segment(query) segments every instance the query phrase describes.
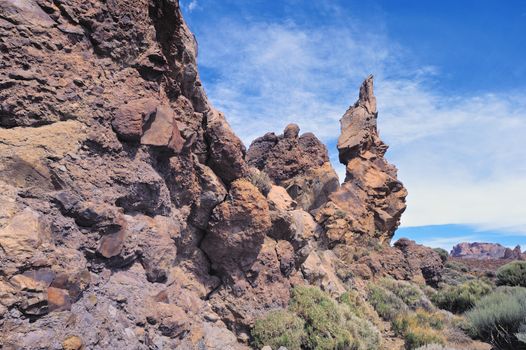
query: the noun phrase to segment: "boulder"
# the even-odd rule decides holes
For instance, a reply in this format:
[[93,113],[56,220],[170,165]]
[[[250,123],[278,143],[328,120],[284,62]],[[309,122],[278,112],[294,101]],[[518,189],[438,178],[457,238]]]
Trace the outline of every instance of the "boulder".
[[270,208],[282,211],[285,211],[295,209],[297,203],[292,199],[284,187],[278,186],[273,185],[267,195],[267,199],[269,203]]
[[213,109],[207,113],[207,120],[205,136],[208,143],[210,152],[208,164],[214,171],[225,183],[229,183],[246,175],[248,171],[248,167],[244,159],[245,153],[245,147],[239,138],[235,135],[226,121],[223,114]]
[[120,138],[126,141],[139,141],[143,133],[143,128],[145,123],[150,121],[150,120],[156,112],[156,109],[160,102],[155,99],[151,98],[143,98],[141,99],[133,100],[119,107],[112,121],[112,126]]
[[50,233],[49,229],[43,221],[40,214],[28,207],[13,217],[8,225],[0,230],[0,244],[3,254],[10,258],[21,262],[31,257],[42,243],[50,240]]
[[301,270],[304,277],[310,284],[319,286],[321,289],[326,291],[335,296],[338,296],[342,294],[347,290],[335,273],[336,267],[336,263],[338,259],[334,253],[330,250],[326,250],[319,253],[312,251],[301,266]]
[[175,114],[169,105],[158,105],[155,113],[143,128],[145,129],[140,140],[141,144],[168,148],[175,152],[180,152],[184,144],[184,141],[181,135],[175,119]]
[[441,280],[441,274],[444,267],[443,263],[438,253],[431,248],[417,244],[414,241],[403,238],[394,243],[394,247],[400,250],[404,255],[407,261],[408,266],[412,271],[412,276],[418,276],[418,272],[421,272],[423,278],[427,284],[436,287]]
[[291,197],[297,202],[299,207],[307,211],[313,210],[319,207],[327,201],[329,194],[336,190],[339,186],[338,176],[330,164],[327,149],[311,132],[299,136],[299,126],[290,123],[285,129],[282,135],[277,136],[273,133],[269,133],[253,141],[249,148],[246,158],[249,164],[268,174],[274,183],[285,188]]
[[246,180],[240,179],[232,183],[227,200],[214,208],[205,237],[202,242],[201,247],[209,257],[214,268],[227,275],[240,268],[245,268],[253,263],[259,253],[267,232],[271,228],[271,223],[268,205],[265,199],[255,186]]

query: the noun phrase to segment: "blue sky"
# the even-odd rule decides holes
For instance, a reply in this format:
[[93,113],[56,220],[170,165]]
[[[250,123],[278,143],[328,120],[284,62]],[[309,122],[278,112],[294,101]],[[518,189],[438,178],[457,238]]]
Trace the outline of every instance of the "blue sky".
[[356,99],[361,81],[370,73],[375,75],[375,86],[379,109],[379,128],[382,138],[391,146],[386,157],[399,168],[399,176],[409,190],[408,207],[396,237],[408,236],[428,245],[450,248],[455,243],[466,240],[499,242],[509,246],[520,244],[526,246],[526,10],[526,1],[508,0],[419,1],[415,0],[384,1],[234,0],[181,0],[188,24],[198,39],[200,73],[209,97],[216,107],[225,112],[232,127],[248,146],[253,139],[269,131],[279,132],[290,122],[298,123],[303,132],[312,131],[328,145],[334,165],[342,177],[344,170],[338,163],[335,142],[339,134],[339,118]]

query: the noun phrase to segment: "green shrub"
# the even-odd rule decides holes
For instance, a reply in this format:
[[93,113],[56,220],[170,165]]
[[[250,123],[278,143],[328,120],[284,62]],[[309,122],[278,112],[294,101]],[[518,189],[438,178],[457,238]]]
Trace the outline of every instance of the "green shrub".
[[336,301],[326,293],[315,287],[299,286],[293,289],[288,311],[284,310],[269,312],[264,318],[257,321],[252,331],[255,346],[260,347],[268,345],[276,349],[283,345],[290,350],[298,349],[335,350],[375,350],[381,348],[381,334],[372,323],[361,317],[365,317],[369,312],[378,317],[371,308],[367,308],[365,303],[356,292],[347,292],[340,298],[341,302]]
[[430,312],[423,309],[418,309],[414,312],[410,312],[397,316],[392,322],[392,328],[395,334],[404,338],[406,349],[411,350],[427,344],[444,344],[445,342],[444,337],[440,334],[446,322],[444,314],[436,312]]
[[468,321],[470,321],[473,335],[482,340],[491,343],[497,350],[522,350],[526,349],[526,345],[517,338],[516,334],[520,332],[521,323],[526,319],[526,288],[518,287],[500,287],[494,292],[486,296],[476,303],[475,307],[466,313]]
[[484,296],[491,292],[492,289],[490,285],[480,280],[472,280],[457,286],[446,286],[431,297],[431,299],[436,306],[454,313],[462,313],[473,307],[477,301],[481,299]]
[[390,291],[378,285],[373,284],[369,286],[368,300],[380,317],[381,317],[385,320],[390,321],[400,314],[408,311],[408,306],[400,298]]
[[517,286],[526,287],[526,261],[514,261],[507,264],[498,269],[496,276],[497,277],[496,281],[497,285],[510,286]]
[[418,308],[423,308],[427,310],[432,311],[434,308],[432,304],[423,291],[416,285],[406,281],[402,281],[386,278],[379,280],[379,285],[386,289],[390,291],[398,297],[410,308],[414,310]]
[[346,327],[350,332],[354,340],[353,339],[352,350],[376,350],[380,348],[381,342],[381,335],[377,328],[373,324],[367,320],[358,317],[352,314],[347,318]]
[[339,299],[339,303],[346,305],[353,314],[358,317],[364,319],[368,320],[377,326],[380,322],[380,320],[377,313],[371,305],[365,301],[363,297],[359,295],[356,291],[350,290],[341,295]]
[[432,329],[428,328],[415,327],[409,330],[404,337],[405,345],[406,350],[413,350],[425,345],[430,344],[436,344],[445,345],[445,341],[442,335],[438,332]]
[[433,250],[437,253],[438,253],[443,263],[446,263],[449,257],[449,253],[444,249],[440,248],[434,248]]
[[337,303],[327,294],[317,288],[313,287],[298,286],[292,289],[292,296],[289,309],[293,312],[306,321],[307,340],[305,344],[307,348],[321,350],[328,349],[349,349],[353,342],[353,338],[350,332],[345,326],[346,321]]
[[441,330],[444,328],[445,318],[443,314],[436,312],[429,312],[423,309],[419,309],[414,312],[411,312],[406,314],[400,315],[392,321],[392,328],[395,333],[399,335],[403,335],[412,328],[431,328],[437,330]]
[[445,265],[445,267],[454,270],[464,272],[468,272],[469,270],[469,269],[466,265],[456,261],[448,261]]
[[270,311],[264,318],[257,320],[253,329],[252,330],[252,334],[254,338],[254,345],[259,348],[268,345],[276,349],[283,346],[289,349],[289,350],[300,349],[306,335],[304,328],[304,321],[293,313],[286,310]]

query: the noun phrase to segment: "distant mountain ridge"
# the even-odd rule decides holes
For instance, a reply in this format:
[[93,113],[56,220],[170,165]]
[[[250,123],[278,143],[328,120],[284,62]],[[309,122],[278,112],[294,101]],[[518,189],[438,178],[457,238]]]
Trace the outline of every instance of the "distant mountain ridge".
[[451,257],[471,259],[517,259],[522,260],[526,258],[526,252],[522,254],[520,245],[518,245],[513,249],[508,248],[496,243],[488,243],[474,242],[472,243],[464,242],[454,246],[450,253]]

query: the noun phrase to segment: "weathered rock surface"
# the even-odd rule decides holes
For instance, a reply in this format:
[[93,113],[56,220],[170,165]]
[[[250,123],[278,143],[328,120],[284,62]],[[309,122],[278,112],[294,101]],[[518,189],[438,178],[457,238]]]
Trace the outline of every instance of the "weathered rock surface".
[[432,249],[415,243],[414,241],[402,238],[393,245],[402,252],[407,261],[407,265],[411,271],[412,280],[418,279],[419,273],[421,273],[424,282],[428,284],[436,287],[441,279],[441,273],[444,266],[439,254]]
[[232,184],[227,200],[219,205],[213,210],[206,235],[201,246],[211,260],[213,268],[226,274],[251,266],[257,257],[262,246],[266,235],[271,226],[270,214],[266,200],[256,187],[246,180],[236,180]]
[[247,153],[246,157],[249,164],[268,174],[272,181],[276,184],[286,188],[292,199],[296,201],[298,206],[306,211],[310,211],[319,207],[327,201],[329,195],[339,187],[339,181],[336,173],[330,164],[327,148],[310,132],[299,136],[299,126],[290,123],[285,129],[283,135],[278,136],[273,133],[269,133],[253,141]]
[[522,255],[520,246],[515,247],[513,250],[496,243],[487,243],[475,242],[471,243],[463,242],[465,243],[460,243],[453,247],[450,253],[452,257],[471,259],[521,259]]
[[334,227],[334,221],[339,219],[345,222],[341,230],[337,230],[333,227],[328,237],[330,241],[350,241],[357,235],[365,235],[376,238],[381,242],[388,242],[399,224],[400,218],[406,207],[405,200],[407,192],[400,181],[398,181],[396,168],[385,160],[384,155],[388,147],[380,140],[377,130],[377,116],[376,99],[373,92],[373,79],[371,75],[363,83],[360,89],[359,99],[344,115],[340,121],[342,132],[338,140],[338,146],[340,162],[346,166],[346,177],[342,187],[330,195],[330,203],[318,214],[323,222],[328,222]]
[[[25,0],[0,0],[0,186],[0,329],[0,343],[7,348],[54,349],[244,348],[213,309],[208,297],[222,282],[212,273],[209,259],[199,247],[214,208],[224,201],[231,183],[245,175],[244,148],[221,114],[209,104],[198,76],[196,65],[197,45],[184,21],[177,1],[131,0],[117,2]],[[280,258],[284,271],[290,273],[290,249],[282,248],[281,258],[271,256],[280,274]],[[264,245],[266,231],[260,229],[257,244]]]
[[[341,188],[325,147],[312,133],[301,134],[298,125],[290,124],[280,136],[270,133],[254,141],[247,152],[220,112],[208,102],[196,68],[197,43],[183,20],[178,0],[148,0],[102,1],[0,0],[0,330],[0,344],[8,349],[245,349],[250,341],[250,328],[257,318],[271,310],[287,306],[292,285],[314,284],[338,296],[356,279],[385,275],[435,283],[441,266],[436,263],[437,254],[410,242],[398,242],[393,249],[388,244],[405,207],[406,191],[396,177],[396,169],[382,158],[387,148],[378,137],[376,127],[376,106],[370,77],[363,84],[358,102],[342,117],[342,134],[339,141],[340,159],[347,167],[347,176]],[[361,247],[368,251],[355,259],[346,259],[352,249]],[[381,247],[370,250],[366,243]]]

